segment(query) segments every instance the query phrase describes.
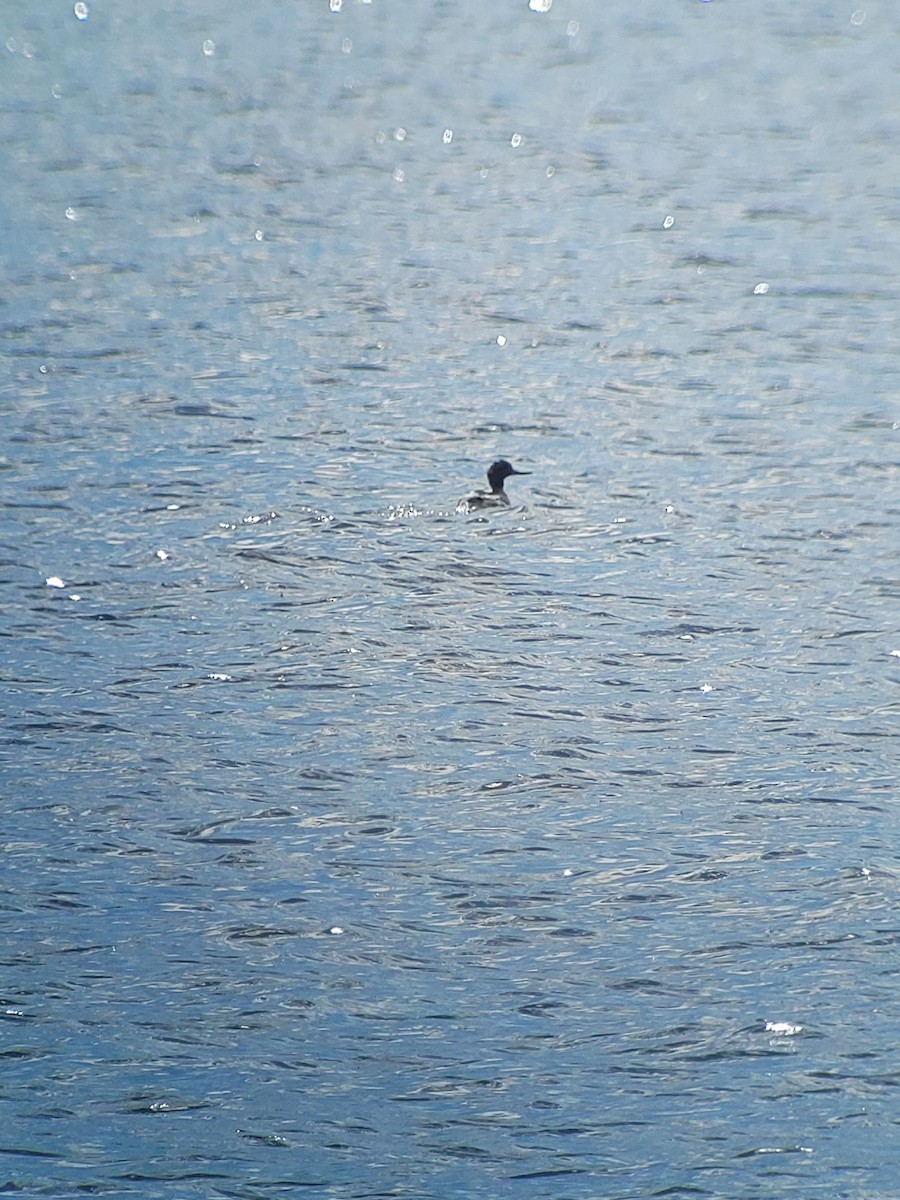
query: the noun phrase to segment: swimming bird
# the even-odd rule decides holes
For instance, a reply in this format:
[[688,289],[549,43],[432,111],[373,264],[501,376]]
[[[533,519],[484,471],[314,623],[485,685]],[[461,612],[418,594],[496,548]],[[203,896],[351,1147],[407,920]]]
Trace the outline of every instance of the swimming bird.
[[516,475],[528,475],[532,472],[515,470],[507,460],[501,459],[492,463],[487,472],[487,477],[490,488],[489,492],[479,491],[460,501],[456,511],[468,512],[486,508],[509,506],[510,502],[503,485],[506,478]]

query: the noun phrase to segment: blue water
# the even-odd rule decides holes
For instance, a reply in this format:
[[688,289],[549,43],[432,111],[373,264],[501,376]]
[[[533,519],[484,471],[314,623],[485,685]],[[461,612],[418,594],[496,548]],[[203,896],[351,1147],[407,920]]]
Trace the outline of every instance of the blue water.
[[[900,1085],[896,1000],[900,931],[897,794],[898,335],[900,14],[889,8],[558,0],[543,14],[524,3],[312,3],[56,6],[22,0],[0,21],[0,323],[3,801],[0,1189],[29,1196],[539,1198],[896,1198]],[[455,508],[501,454],[531,476],[509,480],[510,509],[469,517]]]

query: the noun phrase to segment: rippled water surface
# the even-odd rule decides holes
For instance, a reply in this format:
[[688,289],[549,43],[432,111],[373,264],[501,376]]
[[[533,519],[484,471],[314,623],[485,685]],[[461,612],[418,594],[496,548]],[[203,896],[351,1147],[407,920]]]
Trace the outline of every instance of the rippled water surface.
[[[3,9],[0,58],[3,749],[1,1190],[35,1196],[537,1198],[753,1197],[894,1198],[900,1169],[898,738],[897,518],[900,9],[812,4],[596,0],[217,4],[22,3]],[[511,507],[480,517],[455,508],[501,454],[531,476],[509,480]]]

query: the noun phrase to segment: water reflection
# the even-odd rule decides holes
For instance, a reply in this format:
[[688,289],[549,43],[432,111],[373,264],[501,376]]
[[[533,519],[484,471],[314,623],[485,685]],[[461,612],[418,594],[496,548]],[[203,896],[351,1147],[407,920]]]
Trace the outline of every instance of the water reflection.
[[[7,30],[3,101],[7,283],[0,329],[8,371],[2,529],[7,764],[4,1143],[11,1189],[250,1196],[306,1187],[333,1196],[797,1194],[894,1187],[892,965],[895,943],[894,763],[896,438],[892,190],[894,16],[693,8],[557,5],[516,15],[466,2],[397,12],[366,3],[274,12],[22,7]],[[533,472],[496,512],[457,514],[457,498],[502,454]]]

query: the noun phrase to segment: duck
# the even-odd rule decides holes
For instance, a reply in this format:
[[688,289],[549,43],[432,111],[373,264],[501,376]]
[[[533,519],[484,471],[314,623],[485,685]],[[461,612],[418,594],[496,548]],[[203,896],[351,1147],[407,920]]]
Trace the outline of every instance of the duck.
[[528,475],[532,472],[516,470],[506,459],[498,459],[491,464],[487,471],[487,475],[490,491],[479,491],[460,501],[457,507],[458,512],[470,512],[490,508],[509,506],[510,500],[504,488],[504,482],[509,476]]

